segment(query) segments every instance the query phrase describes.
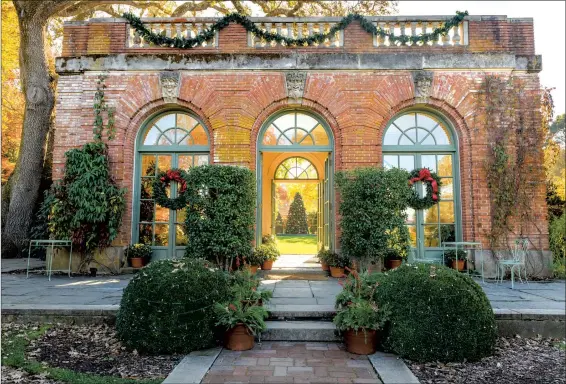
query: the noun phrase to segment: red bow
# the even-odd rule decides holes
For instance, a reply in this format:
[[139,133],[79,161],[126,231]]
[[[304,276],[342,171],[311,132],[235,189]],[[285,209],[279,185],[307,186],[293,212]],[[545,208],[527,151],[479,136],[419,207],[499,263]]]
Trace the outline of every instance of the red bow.
[[433,193],[431,198],[435,201],[439,200],[438,199],[438,185],[435,179],[433,178],[432,178],[430,170],[426,169],[427,168],[422,168],[419,172],[419,176],[413,178],[409,180],[410,185],[414,184],[414,182],[421,181],[430,181],[431,183]]

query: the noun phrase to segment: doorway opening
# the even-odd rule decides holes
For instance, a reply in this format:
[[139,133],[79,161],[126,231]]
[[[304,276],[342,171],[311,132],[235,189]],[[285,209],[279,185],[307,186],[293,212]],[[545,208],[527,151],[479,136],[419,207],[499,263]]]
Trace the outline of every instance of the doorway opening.
[[263,128],[258,139],[258,216],[256,228],[256,241],[259,245],[262,236],[273,235],[277,238],[278,248],[282,255],[301,255],[310,260],[322,247],[333,248],[332,221],[332,207],[333,191],[330,187],[333,173],[332,162],[333,157],[331,136],[327,127],[318,116],[302,111],[287,111],[271,117]]

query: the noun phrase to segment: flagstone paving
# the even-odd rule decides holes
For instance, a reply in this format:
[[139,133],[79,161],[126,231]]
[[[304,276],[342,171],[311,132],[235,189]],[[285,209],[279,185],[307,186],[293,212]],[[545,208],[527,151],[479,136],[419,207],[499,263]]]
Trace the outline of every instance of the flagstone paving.
[[268,342],[257,343],[252,350],[239,352],[224,349],[219,356],[201,383],[381,383],[367,356],[362,356],[349,353],[345,351],[343,344],[335,343]]
[[[71,278],[60,275],[53,276],[51,282],[45,276],[33,274],[27,280],[25,274],[1,274],[1,289],[2,307],[11,307],[15,305],[38,306],[76,306],[119,305],[123,290],[133,275],[90,277],[79,276]],[[563,281],[516,283],[515,289],[511,289],[510,282],[506,281],[501,284],[493,282],[482,282],[477,280],[484,290],[494,309],[545,311],[566,312],[566,283]],[[272,290],[275,295],[269,304],[276,307],[283,305],[302,305],[313,310],[320,306],[333,305],[336,294],[342,289],[337,280],[330,278],[326,281],[284,280],[264,280],[261,288]]]

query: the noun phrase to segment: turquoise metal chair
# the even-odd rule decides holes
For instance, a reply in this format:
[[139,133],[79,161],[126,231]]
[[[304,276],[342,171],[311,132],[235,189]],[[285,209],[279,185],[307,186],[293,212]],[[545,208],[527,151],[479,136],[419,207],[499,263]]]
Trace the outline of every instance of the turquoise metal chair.
[[526,264],[526,257],[529,241],[527,238],[520,238],[515,240],[515,244],[511,254],[513,256],[509,259],[500,259],[497,264],[498,264],[497,272],[500,277],[501,284],[505,275],[506,270],[509,268],[511,272],[511,288],[514,289],[514,273],[516,268],[521,282],[523,282],[522,278],[521,273],[524,272],[525,282],[528,283],[527,277]]

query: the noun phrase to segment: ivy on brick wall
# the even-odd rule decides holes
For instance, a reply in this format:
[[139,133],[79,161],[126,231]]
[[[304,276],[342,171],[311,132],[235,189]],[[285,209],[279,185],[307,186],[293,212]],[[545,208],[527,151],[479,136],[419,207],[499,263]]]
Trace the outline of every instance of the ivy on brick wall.
[[254,22],[246,16],[236,13],[228,14],[192,38],[168,37],[164,35],[165,31],[158,33],[153,32],[147,28],[141,19],[131,13],[124,13],[123,16],[143,39],[157,46],[187,49],[193,48],[213,39],[216,33],[226,27],[231,23],[236,23],[241,25],[249,32],[268,42],[276,42],[289,47],[304,46],[322,43],[329,38],[333,38],[336,33],[343,30],[354,21],[359,21],[365,31],[383,38],[388,37],[391,43],[411,43],[415,44],[421,42],[425,44],[432,41],[437,41],[439,37],[447,35],[452,28],[460,24],[467,15],[468,11],[458,12],[453,18],[445,22],[443,26],[435,29],[429,33],[424,33],[414,36],[398,35],[375,26],[372,22],[362,15],[358,14],[350,14],[344,17],[326,33],[316,33],[307,37],[295,38],[288,37],[280,34],[262,30],[256,26]]

